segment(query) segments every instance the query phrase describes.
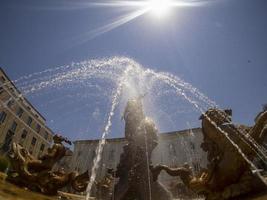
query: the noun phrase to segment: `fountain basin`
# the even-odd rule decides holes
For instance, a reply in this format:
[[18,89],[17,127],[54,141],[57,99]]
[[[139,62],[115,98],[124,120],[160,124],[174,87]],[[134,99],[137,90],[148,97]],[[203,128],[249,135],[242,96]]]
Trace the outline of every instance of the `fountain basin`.
[[[0,181],[0,199],[11,200],[58,200],[60,196],[47,196],[37,193],[26,190],[18,187],[12,184],[6,182]],[[72,194],[63,192],[59,192],[59,195],[63,197],[63,199],[76,200],[84,200],[85,197],[80,195]],[[267,194],[261,193],[263,194],[258,194],[253,197],[245,198],[241,198],[244,200],[266,200],[267,198]],[[90,198],[90,200],[97,200],[94,198]],[[193,199],[196,200],[204,200],[202,199]],[[180,200],[178,199],[172,199],[175,200]]]

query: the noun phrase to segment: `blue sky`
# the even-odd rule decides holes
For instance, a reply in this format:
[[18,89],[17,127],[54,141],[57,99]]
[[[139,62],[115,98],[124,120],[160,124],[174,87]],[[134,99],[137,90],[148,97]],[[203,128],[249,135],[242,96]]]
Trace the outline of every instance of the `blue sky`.
[[[0,4],[0,65],[14,81],[22,76],[68,64],[85,60],[117,56],[124,56],[129,57],[144,66],[155,70],[168,72],[180,77],[194,86],[223,108],[232,108],[235,122],[247,124],[252,124],[255,116],[261,109],[262,104],[267,103],[267,11],[267,2],[263,0],[220,0],[208,1],[203,6],[173,8],[167,17],[160,19],[146,14],[132,20],[110,31],[93,38],[91,36],[93,31],[132,11],[134,8],[98,7],[80,6],[85,5],[93,1],[49,0],[44,1],[38,0],[3,0]],[[103,101],[96,109],[93,103],[90,112],[99,114],[103,120],[90,124],[90,134],[86,134],[84,126],[93,117],[84,111],[67,118],[60,117],[57,103],[44,105],[46,100],[54,97],[51,91],[47,97],[45,92],[41,95],[29,95],[28,97],[46,118],[50,127],[56,131],[61,132],[72,139],[78,139],[95,138],[99,136],[109,109],[107,101]],[[182,116],[172,119],[176,125],[172,127],[165,126],[161,131],[170,131],[176,129],[182,129],[187,127],[186,121],[197,127],[198,118],[196,114],[184,117],[188,120],[181,120]],[[110,137],[121,137],[121,129],[114,128]],[[75,104],[66,104],[67,109],[75,109]],[[84,118],[79,123],[75,123],[77,118]],[[116,124],[122,127],[122,123],[117,120]],[[67,88],[65,94],[69,92]]]

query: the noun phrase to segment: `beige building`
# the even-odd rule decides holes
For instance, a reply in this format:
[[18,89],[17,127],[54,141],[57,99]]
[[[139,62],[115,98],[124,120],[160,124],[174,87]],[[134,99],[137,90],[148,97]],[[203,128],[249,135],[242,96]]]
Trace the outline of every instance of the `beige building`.
[[21,93],[12,82],[0,67],[0,145],[1,149],[0,152],[4,153],[8,151],[12,142],[16,142],[20,144],[24,147],[35,157],[37,157],[45,152],[50,145],[52,141],[53,133],[46,125],[46,120],[34,107]]
[[[159,134],[159,141],[158,146],[154,150],[152,156],[152,164],[165,164],[174,167],[183,165],[186,162],[191,165],[194,169],[194,171],[198,171],[202,167],[206,166],[206,155],[200,147],[203,139],[202,136],[202,132],[200,128],[195,128],[197,129],[178,131],[177,132],[163,133]],[[76,170],[80,173],[84,172],[89,169],[90,171],[93,164],[93,160],[96,155],[96,149],[100,140],[83,140],[81,141],[74,141],[74,150],[71,163],[70,170]],[[107,167],[115,169],[120,159],[120,156],[123,150],[123,146],[127,143],[126,142],[125,138],[118,138],[114,139],[107,139],[107,143],[105,144],[100,165],[97,174],[97,180],[101,179],[105,175]],[[173,181],[178,179],[169,176],[164,173],[161,173],[160,178],[161,182],[168,186]]]

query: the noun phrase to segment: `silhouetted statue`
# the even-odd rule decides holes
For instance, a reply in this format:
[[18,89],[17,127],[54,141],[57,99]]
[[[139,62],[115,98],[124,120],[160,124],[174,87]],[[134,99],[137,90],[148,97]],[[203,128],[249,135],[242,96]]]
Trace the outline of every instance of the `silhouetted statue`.
[[155,125],[153,121],[145,116],[143,111],[141,97],[135,99],[129,100],[125,109],[124,115],[125,125],[125,136],[127,140],[127,144],[123,148],[123,152],[121,155],[119,163],[115,174],[119,181],[115,186],[114,199],[119,200],[167,200],[171,199],[170,193],[158,182],[153,180],[149,167],[151,164],[151,156],[152,152],[157,145],[157,134],[158,132]]

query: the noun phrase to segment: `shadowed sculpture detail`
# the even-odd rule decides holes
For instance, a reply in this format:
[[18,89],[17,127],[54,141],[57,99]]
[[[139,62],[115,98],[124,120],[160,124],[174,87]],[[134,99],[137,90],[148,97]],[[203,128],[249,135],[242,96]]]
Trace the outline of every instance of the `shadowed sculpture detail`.
[[171,199],[171,195],[158,181],[154,181],[151,173],[149,167],[151,164],[151,156],[152,152],[157,145],[157,134],[158,132],[155,125],[153,121],[144,115],[142,106],[141,97],[139,97],[128,101],[124,114],[125,126],[125,135],[127,143],[123,148],[123,152],[120,157],[120,161],[117,167],[115,175],[119,180],[115,186],[114,195],[114,199],[119,200],[167,200]]
[[163,165],[159,165],[151,169],[153,173],[154,180],[156,180],[161,170],[165,170],[170,176],[179,176],[188,187],[199,194],[203,194],[209,200],[218,200],[235,198],[260,192],[266,192],[267,188],[266,179],[258,173],[253,173],[250,168],[249,164],[240,153],[226,137],[222,131],[224,131],[232,141],[236,144],[249,160],[253,160],[256,155],[252,140],[257,142],[258,145],[261,145],[266,134],[267,115],[267,111],[260,113],[255,120],[255,124],[252,128],[243,126],[236,126],[231,123],[231,110],[210,109],[200,117],[202,121],[203,142],[200,147],[207,152],[207,158],[208,162],[207,169],[202,173],[194,177],[191,169],[187,167],[173,168]]
[[25,187],[31,190],[43,193],[49,195],[56,195],[58,190],[70,184],[74,190],[80,192],[85,191],[89,178],[88,171],[80,175],[76,172],[72,172],[68,173],[61,169],[57,171],[52,171],[53,166],[62,158],[66,155],[67,149],[61,142],[65,142],[71,145],[71,142],[65,138],[59,135],[53,136],[54,144],[51,148],[49,148],[47,153],[42,156],[38,159],[36,159],[24,148],[19,145],[13,142],[9,156],[11,164],[11,169],[8,175],[7,180],[21,187]]

